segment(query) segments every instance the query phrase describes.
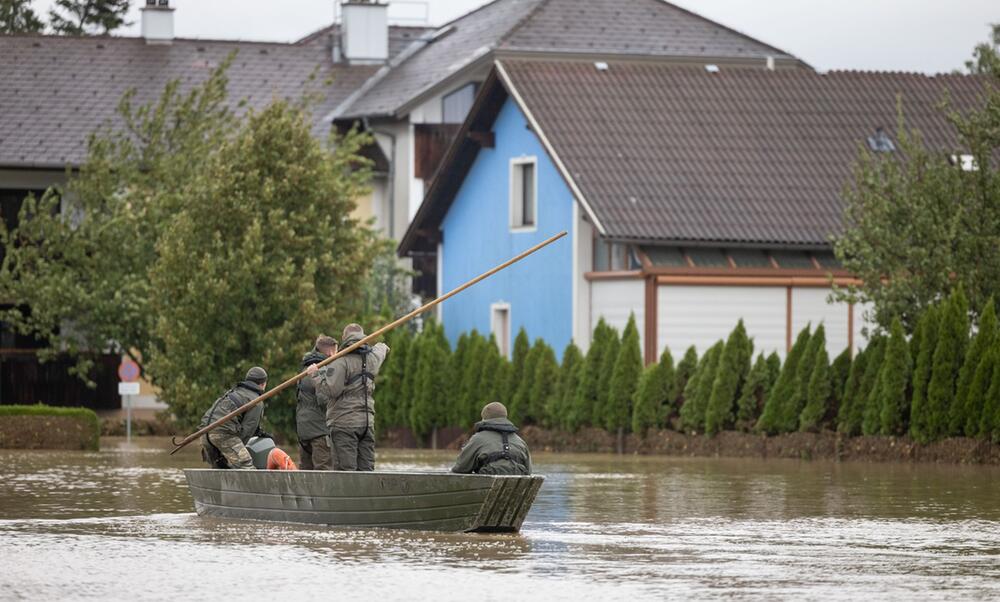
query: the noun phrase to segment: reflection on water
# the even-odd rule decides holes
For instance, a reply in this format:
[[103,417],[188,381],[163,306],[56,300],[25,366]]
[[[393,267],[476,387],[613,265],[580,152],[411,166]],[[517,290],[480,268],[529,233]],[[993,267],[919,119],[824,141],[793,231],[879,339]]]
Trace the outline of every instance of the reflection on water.
[[[535,464],[548,477],[520,535],[448,534],[378,530],[342,530],[304,525],[215,520],[196,517],[180,467],[200,465],[196,449],[170,457],[164,440],[141,439],[132,447],[108,440],[102,452],[0,452],[0,599],[126,598],[324,597],[333,595],[387,599],[504,599],[527,597],[550,599],[656,599],[680,597],[996,599],[1000,588],[1000,470],[979,467],[884,465],[540,454]],[[379,454],[380,470],[445,470],[453,458],[450,453],[387,451]]]

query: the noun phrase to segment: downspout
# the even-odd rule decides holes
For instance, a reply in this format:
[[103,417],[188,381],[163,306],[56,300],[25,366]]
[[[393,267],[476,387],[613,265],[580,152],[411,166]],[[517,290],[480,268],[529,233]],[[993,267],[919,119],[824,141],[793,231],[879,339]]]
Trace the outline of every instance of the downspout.
[[367,117],[363,117],[362,121],[366,130],[370,131],[374,134],[386,136],[390,139],[390,145],[389,168],[387,176],[388,182],[388,205],[389,209],[388,226],[388,230],[389,238],[396,240],[394,235],[395,225],[394,219],[395,215],[394,190],[395,188],[395,157],[397,140],[396,135],[384,130],[376,130],[371,128]]

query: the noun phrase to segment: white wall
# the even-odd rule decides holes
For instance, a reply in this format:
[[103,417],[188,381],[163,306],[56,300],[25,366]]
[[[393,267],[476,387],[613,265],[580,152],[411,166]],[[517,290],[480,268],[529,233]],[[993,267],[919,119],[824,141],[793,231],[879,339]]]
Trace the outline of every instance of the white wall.
[[[849,305],[845,303],[828,303],[827,298],[832,290],[828,288],[792,288],[792,333],[793,339],[807,324],[811,324],[813,331],[822,322],[825,327],[827,350],[831,360],[842,352],[848,346],[848,325]],[[855,314],[857,329],[857,319],[861,316]]]
[[591,304],[591,332],[602,316],[610,326],[618,330],[620,336],[626,327],[630,314],[634,312],[640,339],[640,349],[643,349],[644,317],[644,288],[645,284],[643,280],[634,278],[617,280],[598,280],[590,282]]
[[688,347],[694,344],[700,356],[719,340],[726,338],[741,317],[754,344],[755,353],[777,351],[783,358],[786,344],[786,313],[787,293],[784,287],[714,286],[660,285],[658,291],[658,354],[668,345],[675,358],[680,359]]
[[573,237],[574,253],[573,284],[574,288],[573,295],[574,300],[573,311],[573,340],[584,352],[589,348],[592,326],[597,323],[591,319],[591,284],[583,275],[592,270],[593,256],[593,226],[583,218],[583,212],[579,203],[573,202]]
[[855,305],[854,310],[854,337],[853,344],[855,353],[865,348],[868,342],[868,338],[861,333],[866,326],[870,332],[874,328],[874,323],[865,319],[865,314],[873,309],[872,303],[860,303]]

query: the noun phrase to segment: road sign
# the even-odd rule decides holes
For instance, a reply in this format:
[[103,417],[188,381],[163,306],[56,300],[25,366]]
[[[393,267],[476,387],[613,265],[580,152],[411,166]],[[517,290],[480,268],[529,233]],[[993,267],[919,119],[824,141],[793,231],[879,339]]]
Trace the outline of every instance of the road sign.
[[137,382],[120,382],[118,385],[118,393],[123,396],[128,395],[138,395],[140,391],[140,384]]
[[122,382],[133,382],[138,380],[140,373],[140,369],[137,363],[129,358],[124,358],[121,362],[118,368],[118,373],[119,377]]

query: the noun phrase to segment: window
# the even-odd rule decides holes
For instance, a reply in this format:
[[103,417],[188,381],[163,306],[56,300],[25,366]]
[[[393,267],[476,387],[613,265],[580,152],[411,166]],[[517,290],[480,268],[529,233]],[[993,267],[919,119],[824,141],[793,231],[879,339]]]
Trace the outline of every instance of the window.
[[463,123],[472,106],[476,93],[477,85],[474,81],[446,95],[442,99],[442,123]]
[[593,253],[593,271],[597,272],[614,271],[639,270],[643,267],[636,247],[623,243],[611,242],[598,236],[594,238]]
[[500,355],[505,358],[510,358],[510,305],[506,303],[495,303],[491,305],[491,332],[495,338],[499,349]]
[[895,151],[895,147],[891,139],[882,127],[878,127],[874,135],[867,138],[867,142],[870,149],[875,152],[887,153]]
[[536,161],[535,157],[511,159],[510,196],[511,229],[535,230],[537,209],[536,196],[537,185],[536,180]]
[[978,170],[978,166],[974,156],[970,154],[962,154],[958,155],[950,155],[950,162],[954,165],[960,166],[963,171],[969,172]]

